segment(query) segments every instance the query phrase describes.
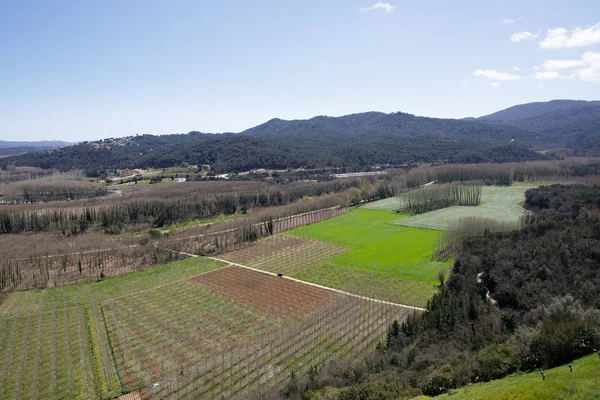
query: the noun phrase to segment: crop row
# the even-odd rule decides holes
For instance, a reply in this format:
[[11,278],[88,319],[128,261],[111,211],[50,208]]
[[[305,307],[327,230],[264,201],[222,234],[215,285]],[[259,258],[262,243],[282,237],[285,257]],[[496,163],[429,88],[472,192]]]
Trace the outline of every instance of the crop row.
[[59,303],[54,303],[51,308],[41,305],[39,311],[24,313],[20,316],[0,315],[0,398],[5,399],[38,398],[98,398],[121,393],[121,388],[116,378],[103,324],[98,315],[88,304],[79,304],[68,306],[66,300],[62,308]]
[[[252,301],[243,296],[236,298],[232,292],[218,287],[218,282],[211,282],[212,293],[204,287],[190,284],[168,285],[158,290],[108,301],[104,305],[111,338],[121,373],[130,390],[158,385],[159,390],[151,393],[158,398],[209,398],[217,396],[230,396],[261,384],[276,385],[292,372],[323,364],[328,358],[360,354],[380,339],[392,318],[402,318],[406,310],[397,307],[341,295],[334,296],[332,301],[299,320],[290,320],[291,314],[282,311],[286,306],[277,303],[281,295],[289,292],[265,292],[265,297],[272,298],[273,302],[268,308],[251,305],[262,303],[263,299]],[[236,281],[223,284],[237,287]]]
[[283,234],[268,237],[261,240],[251,246],[223,254],[219,258],[267,271],[292,276],[313,266],[323,264],[329,260],[353,250],[348,248],[309,238],[302,238]]

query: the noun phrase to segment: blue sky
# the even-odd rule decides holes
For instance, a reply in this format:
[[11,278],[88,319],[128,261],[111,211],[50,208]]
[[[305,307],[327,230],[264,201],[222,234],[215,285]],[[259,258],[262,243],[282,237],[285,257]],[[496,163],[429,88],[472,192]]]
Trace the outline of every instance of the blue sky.
[[39,140],[58,139],[76,141],[141,134],[184,133],[193,130],[208,132],[237,132],[274,118],[297,119],[321,115],[336,116],[364,111],[403,112],[436,117],[459,117],[484,115],[515,104],[561,98],[600,99],[600,1],[577,1],[435,1],[431,0],[291,1],[126,1],[16,1],[0,0],[0,140]]

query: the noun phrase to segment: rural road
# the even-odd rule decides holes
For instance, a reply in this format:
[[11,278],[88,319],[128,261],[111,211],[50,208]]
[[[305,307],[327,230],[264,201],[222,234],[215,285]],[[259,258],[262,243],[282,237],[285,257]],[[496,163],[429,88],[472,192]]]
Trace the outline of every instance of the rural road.
[[[387,305],[419,311],[426,311],[425,308],[418,307],[402,304],[387,301],[363,296],[317,284],[293,278],[285,276],[281,279],[287,279],[299,283],[346,295],[349,296]],[[277,277],[278,275],[275,273],[261,270],[251,267],[215,257],[206,257],[218,261],[230,264],[231,265],[247,269],[268,275]],[[199,256],[186,253],[179,253],[192,257],[197,257]]]

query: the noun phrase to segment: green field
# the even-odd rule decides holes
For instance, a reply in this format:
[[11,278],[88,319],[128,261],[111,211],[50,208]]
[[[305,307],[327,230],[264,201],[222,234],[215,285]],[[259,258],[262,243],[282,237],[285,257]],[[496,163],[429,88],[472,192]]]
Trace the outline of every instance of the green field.
[[[454,390],[447,394],[435,397],[440,400],[472,400],[476,399],[515,400],[547,400],[562,399],[577,400],[600,399],[600,388],[598,384],[598,377],[600,373],[600,360],[596,354],[573,361],[573,373],[566,365],[546,370],[546,379],[542,380],[541,375],[538,371],[510,376],[502,379],[486,383],[471,385],[462,389]],[[419,400],[429,398],[420,396]]]
[[431,260],[434,242],[440,233],[433,230],[397,226],[392,223],[398,219],[400,215],[387,211],[377,211],[362,209],[357,209],[347,214],[318,223],[295,229],[289,233],[297,236],[315,239],[354,249],[353,251],[335,258],[329,262],[333,265],[382,274],[384,274],[431,283],[437,283],[437,272],[441,269],[448,269],[452,262]]
[[[504,222],[517,222],[528,213],[521,205],[525,199],[524,193],[531,187],[525,186],[499,187],[488,186],[484,186],[482,196],[482,204],[476,207],[458,206],[450,207],[421,214],[413,216],[409,218],[398,218],[394,223],[404,226],[432,229],[447,230],[450,225],[459,219],[465,217],[483,217],[495,219]],[[391,201],[386,203],[382,203],[382,207],[387,204],[392,208],[393,204]],[[379,202],[375,202],[372,207],[377,207]]]

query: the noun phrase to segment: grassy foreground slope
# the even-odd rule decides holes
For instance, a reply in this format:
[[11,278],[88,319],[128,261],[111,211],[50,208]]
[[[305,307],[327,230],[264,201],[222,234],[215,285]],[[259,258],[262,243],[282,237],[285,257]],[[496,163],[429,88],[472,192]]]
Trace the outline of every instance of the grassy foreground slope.
[[[600,371],[600,360],[597,355],[592,355],[573,361],[573,372],[565,365],[546,370],[546,378],[543,382],[541,375],[538,371],[510,376],[503,379],[481,384],[475,384],[434,398],[438,399],[465,400],[483,399],[506,400],[551,400],[556,399],[583,400],[600,398],[600,388],[597,383],[598,375]],[[421,397],[418,399],[425,399],[430,397]]]

